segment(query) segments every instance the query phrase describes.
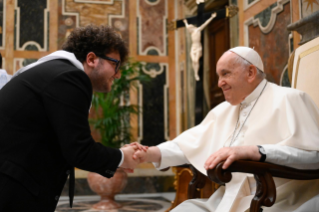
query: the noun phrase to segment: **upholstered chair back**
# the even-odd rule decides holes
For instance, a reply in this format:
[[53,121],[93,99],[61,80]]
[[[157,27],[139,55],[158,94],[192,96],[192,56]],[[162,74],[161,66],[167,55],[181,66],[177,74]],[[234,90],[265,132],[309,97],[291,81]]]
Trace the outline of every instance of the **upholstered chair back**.
[[310,95],[319,108],[319,37],[297,48],[295,51],[292,63],[293,63],[292,74],[292,87],[303,91]]

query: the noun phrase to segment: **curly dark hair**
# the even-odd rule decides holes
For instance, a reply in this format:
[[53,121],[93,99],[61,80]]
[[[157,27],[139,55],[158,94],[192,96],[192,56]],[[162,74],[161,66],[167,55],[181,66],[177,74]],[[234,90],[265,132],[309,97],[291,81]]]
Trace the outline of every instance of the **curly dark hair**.
[[66,41],[62,46],[63,50],[74,53],[76,58],[81,62],[84,62],[88,53],[93,51],[97,56],[102,55],[104,56],[109,53],[116,51],[119,53],[122,65],[127,59],[128,55],[128,50],[123,40],[117,32],[112,28],[106,25],[96,26],[92,24],[85,27],[81,27],[74,29],[68,37]]

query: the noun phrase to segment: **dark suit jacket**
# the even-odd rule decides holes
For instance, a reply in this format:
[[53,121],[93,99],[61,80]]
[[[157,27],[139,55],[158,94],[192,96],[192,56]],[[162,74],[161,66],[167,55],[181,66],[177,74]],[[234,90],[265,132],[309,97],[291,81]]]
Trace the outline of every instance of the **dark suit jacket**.
[[14,78],[0,90],[0,211],[10,212],[25,211],[39,212],[54,211],[69,173],[74,167],[98,173],[106,177],[112,177],[121,159],[121,152],[117,149],[107,148],[92,139],[88,121],[88,116],[92,95],[92,86],[87,74],[73,66],[68,60],[54,60],[35,67],[21,74]]

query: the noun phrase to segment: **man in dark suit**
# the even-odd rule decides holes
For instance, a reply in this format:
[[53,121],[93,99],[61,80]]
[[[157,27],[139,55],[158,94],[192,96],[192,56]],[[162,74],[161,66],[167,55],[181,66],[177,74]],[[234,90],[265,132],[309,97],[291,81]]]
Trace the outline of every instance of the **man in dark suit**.
[[36,212],[54,211],[67,178],[70,174],[70,204],[72,208],[74,185],[74,167],[98,173],[106,177],[112,177],[118,167],[134,169],[139,161],[132,160],[132,155],[139,145],[130,145],[117,149],[105,147],[92,139],[88,119],[89,110],[93,91],[106,92],[110,91],[113,80],[120,77],[119,66],[127,57],[128,51],[123,41],[115,31],[105,26],[98,27],[91,25],[84,28],[78,28],[73,31],[63,46],[63,51],[58,51],[41,59],[37,62],[21,69],[14,75],[12,79],[0,92],[0,212],[7,212],[29,211]]

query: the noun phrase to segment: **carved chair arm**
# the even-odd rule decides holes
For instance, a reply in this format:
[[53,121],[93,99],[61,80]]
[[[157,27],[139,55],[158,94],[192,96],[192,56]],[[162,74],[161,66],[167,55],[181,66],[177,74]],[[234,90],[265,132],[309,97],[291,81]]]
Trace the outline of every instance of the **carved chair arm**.
[[276,197],[276,189],[273,177],[277,177],[289,179],[302,180],[306,180],[319,179],[319,170],[301,170],[279,165],[261,162],[237,160],[228,168],[226,170],[222,169],[224,162],[219,163],[215,168],[207,171],[208,178],[219,184],[224,184],[230,182],[232,177],[231,172],[238,172],[254,174],[256,181],[257,188],[256,193],[251,203],[250,210],[252,212],[259,212],[261,207],[261,206],[265,206],[270,207],[275,203]]

